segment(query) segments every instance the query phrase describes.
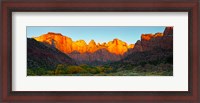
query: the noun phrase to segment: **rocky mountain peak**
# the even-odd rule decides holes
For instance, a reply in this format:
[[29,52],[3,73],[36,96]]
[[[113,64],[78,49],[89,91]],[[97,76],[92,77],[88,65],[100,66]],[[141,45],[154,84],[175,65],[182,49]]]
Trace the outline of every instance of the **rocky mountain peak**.
[[92,39],[89,43],[89,45],[96,45],[96,42]]
[[62,34],[60,33],[49,32],[45,35],[58,35],[62,36]]
[[[129,44],[129,45],[125,42],[117,38],[113,39],[113,40],[106,43],[106,42],[101,43],[97,43],[93,40],[91,40],[88,44],[83,40],[72,41],[72,39],[59,33],[48,32],[48,33],[35,38],[34,39],[38,41],[52,45],[59,50],[67,54],[72,53],[74,51],[76,51],[80,53],[92,53],[96,52],[96,51],[101,49],[105,49],[111,53],[113,53],[119,55],[119,54],[122,55],[129,49],[134,47],[134,45],[133,44]],[[53,39],[53,43],[52,41]]]
[[152,37],[153,39],[153,34],[142,34],[141,36],[141,40],[146,40],[147,41],[151,39]]
[[136,43],[133,50],[131,51],[150,51],[156,49],[172,49],[173,47],[173,37],[168,35],[173,35],[173,27],[166,27],[163,33],[157,32],[159,33],[151,34],[142,34],[141,37],[141,42],[139,39]]
[[173,27],[166,27],[163,34],[165,35],[163,36],[172,35],[173,35]]
[[83,40],[78,40],[74,42],[76,44],[80,46],[86,46],[87,45],[85,41]]
[[113,39],[112,43],[116,45],[118,45],[120,41],[118,40],[120,39],[117,38]]

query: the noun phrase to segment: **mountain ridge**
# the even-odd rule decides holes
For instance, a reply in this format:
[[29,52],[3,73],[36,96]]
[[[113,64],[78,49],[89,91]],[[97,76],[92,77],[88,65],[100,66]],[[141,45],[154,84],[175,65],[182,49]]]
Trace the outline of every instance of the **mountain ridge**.
[[83,40],[81,40],[73,41],[70,37],[64,36],[60,33],[57,33],[49,32],[38,37],[33,38],[40,42],[45,43],[54,47],[66,54],[73,59],[79,64],[103,64],[107,62],[115,62],[127,57],[128,56],[133,53],[138,52],[146,52],[150,51],[150,53],[155,50],[158,49],[172,49],[173,45],[173,27],[166,27],[162,34],[160,31],[154,34],[141,34],[141,38],[134,44],[129,44],[129,45],[125,42],[117,38],[115,38],[111,41],[101,43],[97,43],[93,40],[91,40],[88,44]]
[[129,49],[134,47],[134,44],[129,44],[129,45],[125,42],[116,38],[111,41],[101,43],[97,43],[93,40],[92,40],[87,44],[84,40],[80,40],[74,41],[69,37],[68,36],[64,36],[60,33],[47,32],[49,33],[45,34],[44,34],[38,37],[34,37],[35,40],[52,45],[53,44],[52,41],[53,40],[55,44],[55,47],[61,51],[67,54],[74,52],[72,51],[77,51],[81,53],[85,53],[88,52],[93,53],[98,50],[101,49],[106,49],[111,53],[113,53],[119,55],[123,55]]
[[37,41],[36,40],[31,38],[27,38],[27,61],[28,65],[27,63],[27,68],[31,69],[46,68],[51,69],[55,69],[58,64],[72,65],[76,65],[76,62],[68,56],[62,52],[58,50],[50,45],[45,44]]

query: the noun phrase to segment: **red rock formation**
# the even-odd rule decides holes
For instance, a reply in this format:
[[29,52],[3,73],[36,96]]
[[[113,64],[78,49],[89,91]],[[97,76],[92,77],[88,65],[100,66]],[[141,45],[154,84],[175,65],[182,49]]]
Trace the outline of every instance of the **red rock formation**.
[[137,51],[143,51],[142,44],[140,40],[138,40],[135,45],[134,49],[132,50]]
[[163,33],[155,33],[154,38],[158,37],[162,37],[163,35]]
[[141,37],[141,41],[139,40],[136,42],[135,47],[131,50],[136,51],[140,51],[138,52],[144,51],[148,51],[159,48],[164,49],[172,49],[173,47],[173,27],[166,27],[164,31],[164,33],[147,34],[142,34]]
[[114,39],[112,42],[108,42],[108,46],[107,50],[112,53],[117,54],[123,55],[126,51],[127,53],[127,51],[129,47],[127,43],[122,41],[118,39]]
[[81,53],[85,53],[87,50],[87,45],[85,41],[83,40],[79,40],[72,43],[72,51],[77,51]]
[[173,27],[166,27],[163,34],[165,35],[163,36],[169,35],[173,35]]
[[147,41],[151,39],[152,37],[153,39],[153,34],[142,34],[141,36],[141,40],[147,40]]
[[93,40],[90,41],[89,44],[86,44],[86,42],[84,40],[72,41],[72,39],[59,33],[48,32],[47,34],[44,34],[38,37],[34,38],[35,40],[52,45],[52,46],[65,53],[69,56],[75,60],[79,63],[90,63],[114,61],[117,61],[121,59],[123,54],[129,50],[127,49],[130,49],[134,47],[134,45],[132,44],[128,45],[127,43],[122,41],[118,39],[114,39],[113,41],[109,41],[108,43],[104,42],[105,43],[101,43],[95,44],[97,43]]
[[72,39],[66,36],[64,36],[59,33],[48,32],[47,34],[44,34],[38,37],[33,38],[38,41],[52,45],[52,39],[54,42],[54,44],[57,49],[65,53],[71,53],[73,51],[72,48]]
[[97,43],[93,40],[91,40],[87,46],[86,42],[84,40],[80,40],[73,42],[72,39],[59,33],[48,32],[47,34],[44,34],[38,37],[34,38],[35,40],[52,45],[53,45],[59,50],[67,54],[72,53],[74,51],[76,51],[80,53],[85,53],[87,52],[92,53],[96,52],[96,51],[101,49],[105,49],[111,53],[123,55],[129,49],[134,47],[134,45],[132,44],[128,45],[127,43],[122,41],[118,39],[114,39],[114,40],[107,43],[103,42],[105,43],[99,44],[101,43],[95,44]]
[[78,64],[89,64],[93,65],[99,63],[104,63],[114,61],[118,61],[123,57],[120,55],[118,55],[111,53],[105,49],[100,49],[95,52],[93,53],[86,52],[88,53],[82,53],[82,54],[77,52],[73,52],[68,54],[68,56],[69,56],[75,60],[76,60]]
[[150,51],[158,49],[173,49],[173,27],[166,27],[163,33],[147,34],[142,34],[141,36],[141,40],[138,40],[135,44],[133,49],[129,49],[128,52],[125,53],[124,56],[125,57],[130,54],[134,52],[141,52]]
[[63,34],[49,32],[49,33],[43,35],[35,38],[38,41],[52,45],[58,49],[59,50],[67,54],[72,58],[79,62],[80,63],[82,63],[89,62],[87,63],[98,62],[117,61],[121,59],[123,55],[124,57],[134,52],[153,51],[151,50],[160,49],[173,49],[173,27],[166,27],[164,31],[164,33],[146,34],[142,34],[141,36],[141,40],[138,40],[135,45],[133,44],[128,45],[127,43],[120,40],[116,38],[106,43],[97,43],[93,40],[91,40],[88,45],[84,40],[80,40],[73,42],[71,38],[64,36],[61,35]]
[[128,47],[128,49],[134,48],[134,44],[130,44]]
[[153,38],[162,37],[163,35],[163,33],[157,33],[153,34],[142,34],[141,37],[142,42],[143,41],[147,41]]
[[87,48],[87,52],[92,53],[98,50],[98,48],[95,41],[93,40],[92,39],[89,43]]

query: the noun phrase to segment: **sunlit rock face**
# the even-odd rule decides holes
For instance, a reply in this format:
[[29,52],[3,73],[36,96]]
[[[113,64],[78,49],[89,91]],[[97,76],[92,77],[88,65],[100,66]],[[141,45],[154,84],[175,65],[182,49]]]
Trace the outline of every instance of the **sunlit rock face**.
[[91,40],[88,44],[83,40],[71,41],[73,40],[69,37],[61,35],[63,34],[57,33],[49,32],[46,34],[44,34],[38,37],[35,37],[34,39],[41,42],[45,43],[52,46],[53,47],[57,48],[57,49],[66,54],[75,60],[80,64],[89,63],[93,63],[93,64],[97,63],[102,64],[100,63],[108,62],[119,61],[122,57],[124,53],[128,51],[128,49],[130,49],[134,48],[134,44],[129,44],[129,45],[125,42],[116,38],[109,42],[97,43],[93,40]]
[[87,50],[87,45],[85,41],[83,40],[79,40],[72,43],[72,51],[77,51],[81,53],[85,53]]
[[105,42],[101,44],[102,43],[98,43],[98,44],[93,40],[91,40],[88,44],[83,40],[71,41],[73,40],[69,37],[61,35],[63,34],[57,33],[49,32],[46,34],[44,34],[38,37],[33,38],[38,41],[52,45],[53,45],[59,50],[67,54],[69,53],[73,53],[71,52],[76,51],[80,53],[92,53],[96,52],[96,51],[101,49],[105,49],[111,53],[113,53],[119,55],[123,55],[129,49],[134,47],[134,45],[132,44],[128,45],[127,43],[122,41],[118,39],[117,38],[112,41],[110,41],[107,43]]
[[128,44],[128,49],[130,49],[134,48],[134,44],[130,44],[129,46]]
[[156,33],[154,34],[143,34],[141,35],[141,39],[142,41],[146,41],[150,40],[154,38],[161,37],[163,36],[163,33]]
[[52,41],[54,41],[54,44],[57,49],[65,53],[71,53],[73,51],[72,48],[72,43],[73,43],[71,38],[70,38],[66,36],[61,35],[63,34],[57,33],[49,32],[46,34],[44,34],[38,37],[33,38],[38,41],[52,45]]
[[95,41],[93,40],[91,40],[87,46],[87,52],[92,53],[98,50],[98,48]]
[[108,51],[115,54],[119,54],[123,55],[128,49],[128,47],[127,43],[122,41],[118,39],[114,39],[113,41],[108,43]]

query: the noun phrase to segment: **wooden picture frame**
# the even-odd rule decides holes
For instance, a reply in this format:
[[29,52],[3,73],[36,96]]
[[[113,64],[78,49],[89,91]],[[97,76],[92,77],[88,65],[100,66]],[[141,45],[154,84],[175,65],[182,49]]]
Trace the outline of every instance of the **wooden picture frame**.
[[[1,102],[35,102],[42,102],[40,103],[49,102],[88,102],[120,102],[153,103],[199,103],[200,99],[199,95],[200,93],[199,58],[199,22],[199,6],[200,2],[197,0],[140,0],[141,1],[133,0],[95,0],[87,0],[83,1],[79,0],[60,0],[56,1],[48,0],[32,0],[28,1],[24,0],[9,0],[1,2],[2,15],[1,20],[1,29],[0,42],[1,52],[0,81],[0,86]],[[188,68],[189,72],[188,76],[189,80],[189,89],[187,92],[179,91],[164,91],[166,92],[158,91],[139,91],[135,92],[119,91],[103,91],[99,92],[95,91],[91,92],[87,91],[68,91],[57,92],[49,91],[36,91],[16,92],[12,91],[12,41],[12,12],[35,12],[33,11],[41,12],[78,12],[82,12],[86,11],[91,12],[139,12],[188,12],[189,14],[189,52],[189,66]]]

